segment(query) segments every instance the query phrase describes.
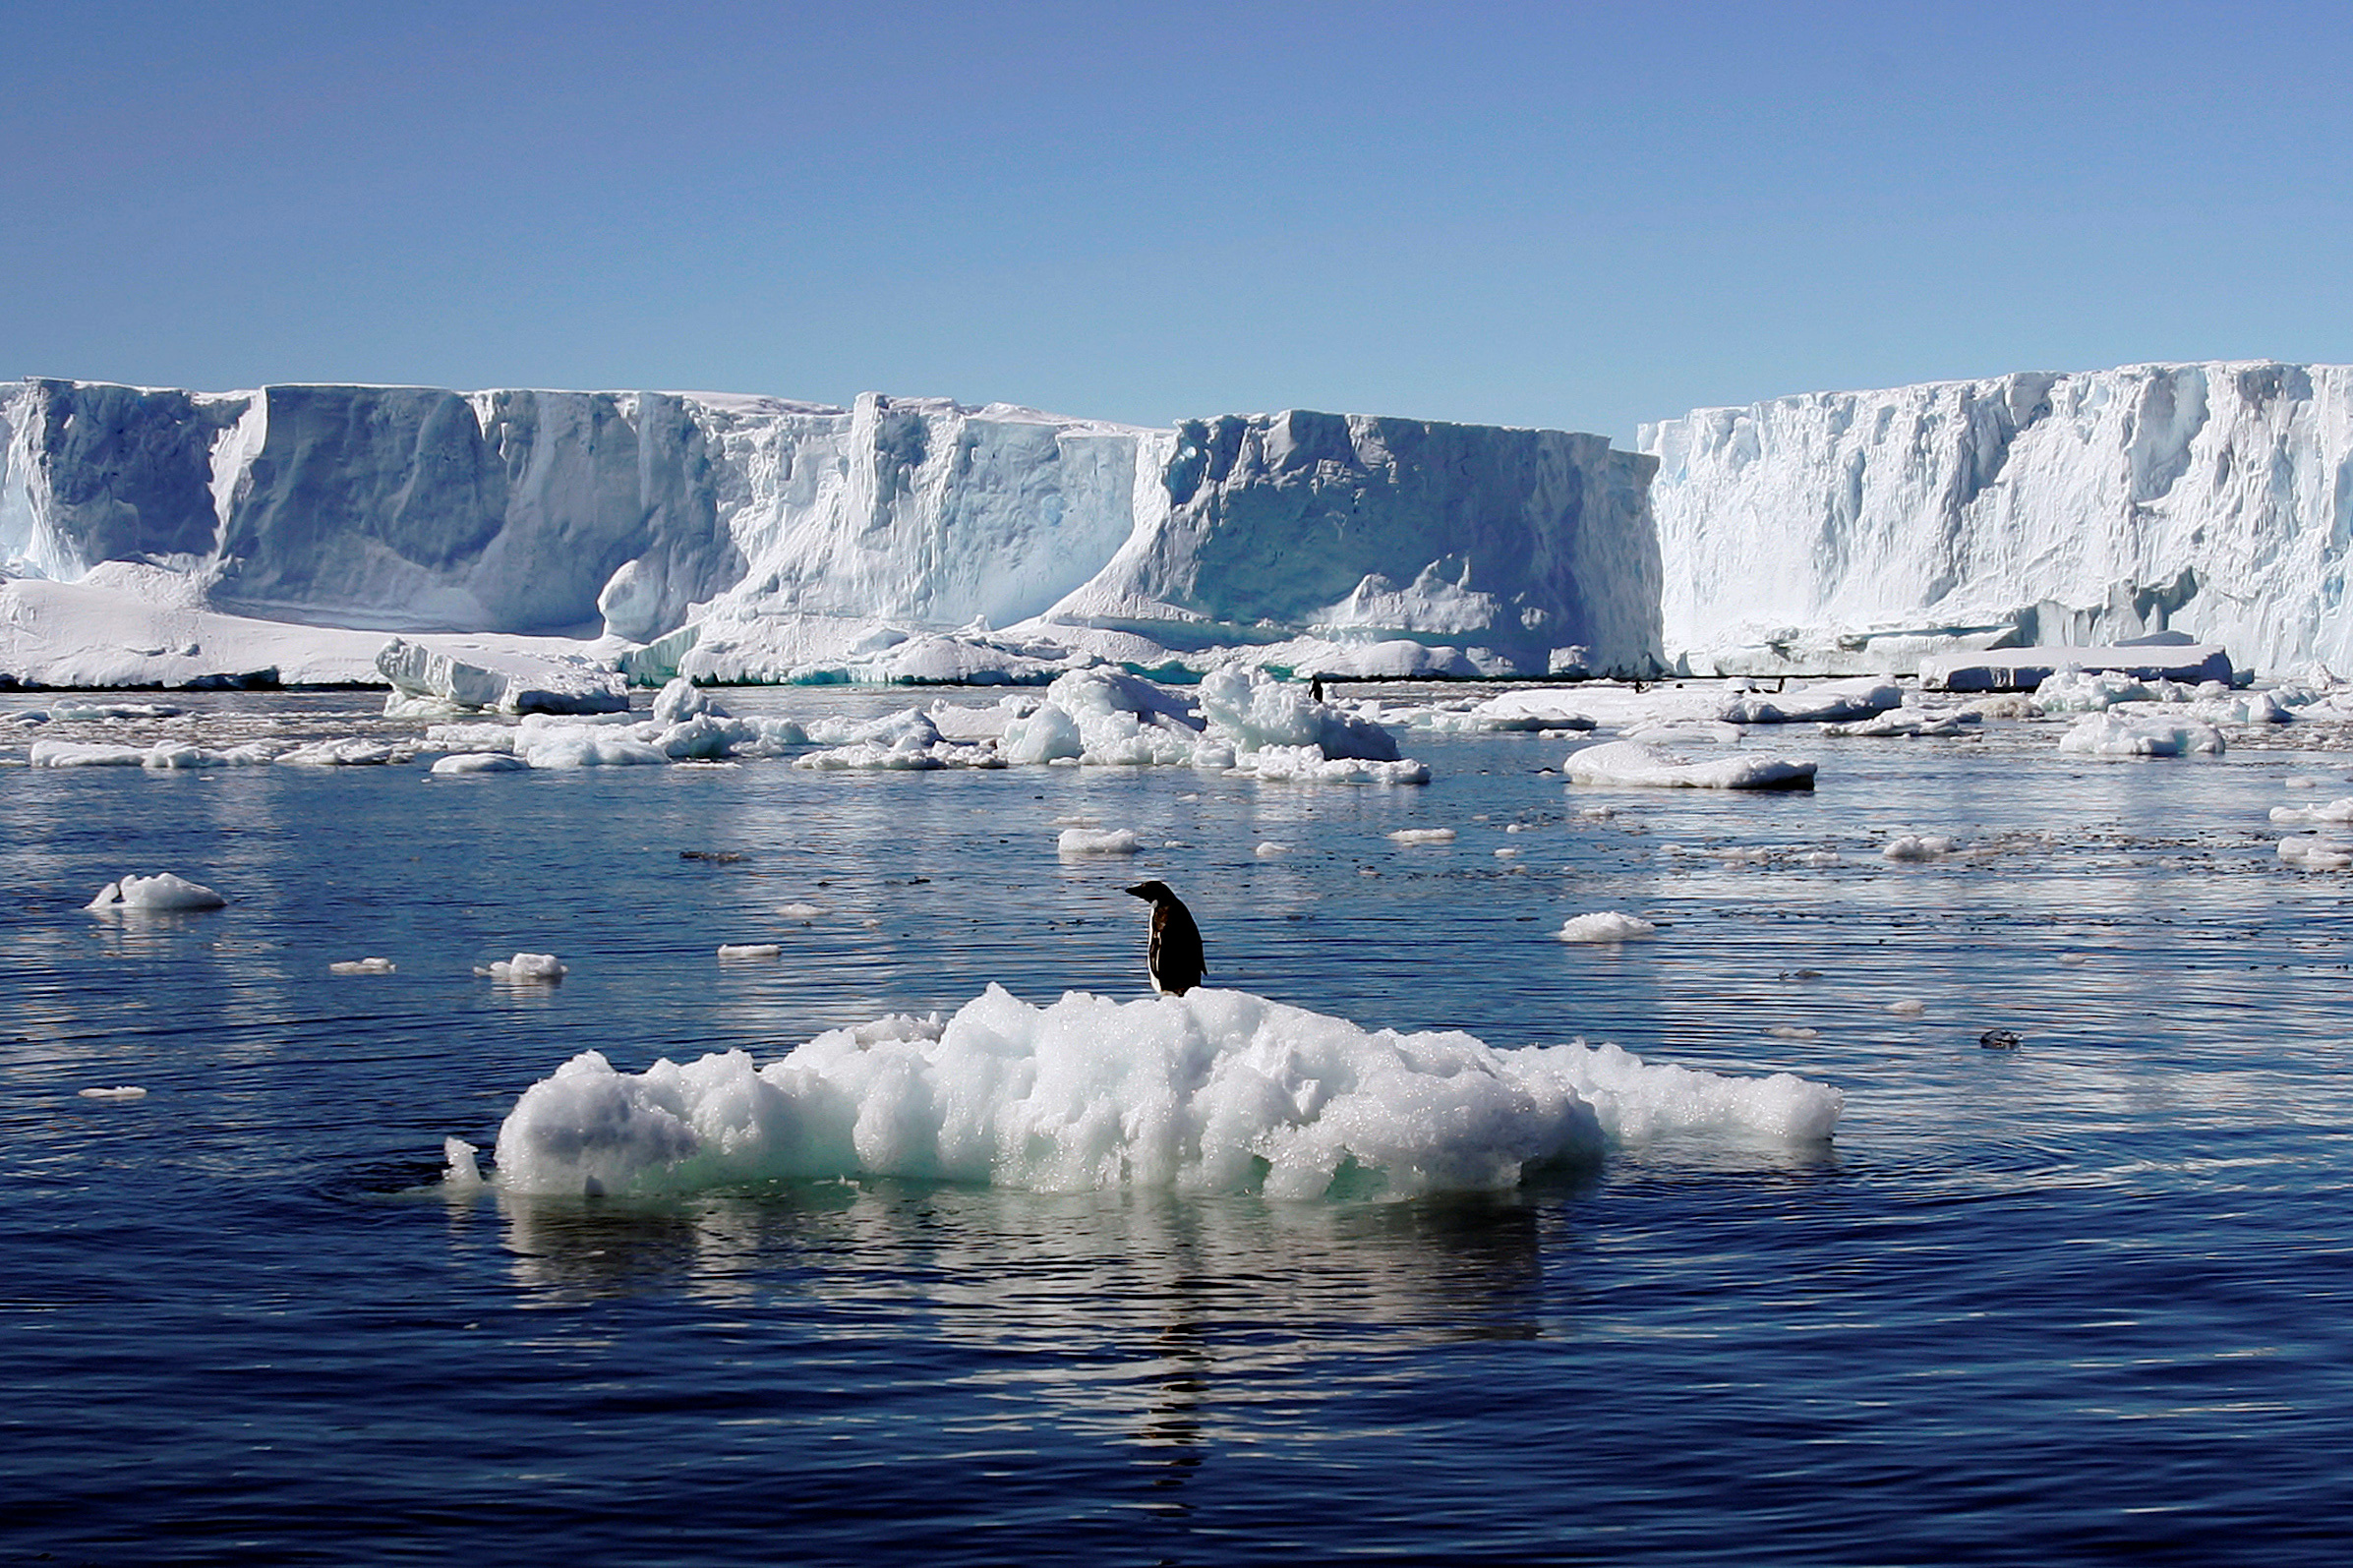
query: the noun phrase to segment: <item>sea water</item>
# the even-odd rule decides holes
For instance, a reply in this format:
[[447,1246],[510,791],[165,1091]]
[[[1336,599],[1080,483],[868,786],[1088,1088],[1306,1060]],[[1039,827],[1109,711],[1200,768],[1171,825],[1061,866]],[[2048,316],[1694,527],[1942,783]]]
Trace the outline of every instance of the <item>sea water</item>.
[[[1751,737],[1822,763],[1811,793],[1596,790],[1563,783],[1561,737],[1406,735],[1435,778],[1425,788],[1273,784],[1173,768],[839,775],[756,764],[448,777],[390,768],[0,771],[6,940],[0,951],[0,1539],[12,1561],[1228,1562],[1307,1560],[1905,1563],[2339,1561],[2353,1408],[2353,1265],[2344,1225],[2353,939],[2345,878],[2282,865],[2268,808],[2332,796],[2348,758],[2290,728],[2218,757],[2118,762],[2058,755],[2052,726],[2015,726],[1977,741]],[[446,1179],[446,1139],[489,1150],[523,1093],[585,1050],[629,1074],[736,1048],[767,1064],[828,1030],[959,1010],[996,985],[1028,1003],[1143,997],[1144,906],[1119,889],[1149,875],[1180,889],[1206,934],[1213,983],[1379,1031],[1465,1031],[1495,1049],[1612,1042],[1650,1064],[1836,1086],[1845,1108],[1828,1142],[1670,1130],[1498,1189],[1297,1198],[1125,1184],[1069,1191],[874,1174],[653,1194],[526,1194]],[[227,733],[389,733],[363,696],[191,698],[196,720]],[[221,892],[223,910],[143,915],[82,907],[110,880],[167,870]],[[1619,945],[1558,941],[1565,920],[1608,910],[1656,927]],[[735,705],[886,711],[890,695],[774,693]],[[1136,833],[1136,856],[1059,855],[1071,826]],[[555,955],[560,982],[505,983],[475,971],[519,953]],[[1885,856],[1903,835],[1953,841],[1928,860]]]

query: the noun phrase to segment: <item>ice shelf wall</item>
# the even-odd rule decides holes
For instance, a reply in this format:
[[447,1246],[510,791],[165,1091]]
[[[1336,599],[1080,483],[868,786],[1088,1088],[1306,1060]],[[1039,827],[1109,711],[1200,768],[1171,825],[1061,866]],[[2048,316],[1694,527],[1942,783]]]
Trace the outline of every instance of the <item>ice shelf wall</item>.
[[2353,672],[2353,622],[2343,610],[2345,558],[2353,528],[2353,367],[2212,362],[2048,374],[1780,398],[1743,408],[1706,409],[1642,429],[1637,445],[1661,461],[1652,495],[1666,566],[1661,611],[1667,652],[1696,671],[1771,668],[1776,662],[1833,669],[1898,667],[1940,644],[2104,643],[2166,629],[2226,646],[2240,668],[2278,672],[2314,661]]
[[1534,674],[1570,648],[1595,669],[1644,673],[1658,668],[1660,558],[1647,497],[1651,459],[1610,449],[1603,437],[1300,412],[1217,418],[1160,431],[1048,416],[1025,409],[864,395],[851,409],[724,395],[291,385],[218,395],[39,378],[0,386],[0,563],[10,572],[76,582],[102,561],[143,560],[188,574],[214,609],[308,623],[403,631],[542,632],[653,641],[718,607],[735,615],[874,618],[938,629],[1016,623],[1103,627],[1192,648],[1303,635],[1480,648]]

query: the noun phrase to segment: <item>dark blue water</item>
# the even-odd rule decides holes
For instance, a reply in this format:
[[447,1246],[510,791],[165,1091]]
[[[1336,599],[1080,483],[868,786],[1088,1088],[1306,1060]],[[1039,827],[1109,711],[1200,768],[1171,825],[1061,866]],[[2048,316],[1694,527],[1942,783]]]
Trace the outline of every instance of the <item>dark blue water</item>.
[[[2223,759],[2103,765],[2055,755],[2047,727],[1981,742],[1788,740],[1825,765],[1813,795],[1607,794],[1564,787],[1558,740],[1413,736],[1438,778],[1427,789],[1272,786],[1171,769],[838,776],[779,764],[428,780],[421,769],[0,772],[0,1561],[1218,1562],[1312,1560],[1879,1563],[2341,1561],[2343,1455],[2353,1444],[2353,1255],[2346,1241],[2353,884],[2282,868],[2265,815],[2295,772],[2341,784],[2343,756],[2238,748]],[[1597,1172],[1506,1192],[1309,1205],[1128,1191],[1067,1197],[870,1180],[648,1201],[531,1199],[437,1185],[444,1135],[488,1146],[518,1093],[583,1048],[625,1068],[740,1045],[766,1060],[830,1025],[957,1007],[993,980],[1028,998],[1141,991],[1142,907],[1116,891],[1140,872],[1180,886],[1208,934],[1215,980],[1382,1027],[1463,1027],[1499,1045],[1610,1038],[1650,1059],[1735,1073],[1789,1070],[1844,1087],[1849,1107],[1833,1146],[1778,1150],[1685,1138],[1618,1149]],[[108,879],[171,869],[233,897],[217,913],[122,919],[80,908]],[[224,731],[356,730],[362,698],[211,698],[200,720]],[[1055,819],[1082,815],[1170,845],[1132,861],[1058,860]],[[1657,940],[1605,950],[1553,941],[1565,916],[1604,907],[1658,919]],[[500,989],[472,969],[521,949],[563,958],[560,987]],[[1953,834],[1972,854],[1925,866],[1876,856],[1893,832]],[[781,941],[777,962],[718,965],[718,943]],[[1388,831],[1442,824],[1453,845],[1399,847]],[[332,960],[390,958],[394,975],[332,976]]]

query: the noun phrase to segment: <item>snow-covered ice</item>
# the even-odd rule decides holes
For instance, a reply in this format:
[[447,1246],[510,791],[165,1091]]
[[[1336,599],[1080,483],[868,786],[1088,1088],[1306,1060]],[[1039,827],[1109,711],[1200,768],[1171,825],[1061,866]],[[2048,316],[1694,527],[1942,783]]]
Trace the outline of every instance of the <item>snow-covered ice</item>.
[[1655,935],[1657,928],[1654,923],[1620,911],[1596,911],[1569,917],[1556,934],[1556,939],[1565,943],[1600,944],[1618,944]]
[[2085,715],[2057,743],[2061,752],[2113,757],[2161,757],[2222,754],[2227,745],[2215,726],[2196,721],[2138,717],[2106,711]]
[[775,1179],[886,1175],[1059,1191],[1137,1187],[1198,1192],[1252,1191],[1286,1200],[1509,1187],[1533,1169],[1594,1161],[1608,1145],[1705,1129],[1781,1144],[1829,1138],[1844,1103],[1840,1090],[1786,1074],[1746,1079],[1643,1062],[1611,1045],[1496,1049],[1463,1032],[1397,1034],[1226,989],[1125,1003],[1076,992],[1037,1008],[994,986],[948,1017],[896,1016],[824,1033],[763,1067],[739,1050],[622,1074],[597,1052],[584,1052],[524,1092],[499,1131],[496,1180],[509,1191],[546,1193],[681,1192]]
[[1619,740],[1591,746],[1570,754],[1563,770],[1572,783],[1582,784],[1650,787],[1698,787],[1732,789],[1812,788],[1818,765],[1813,762],[1738,753],[1696,763],[1640,740]]
[[213,889],[167,872],[147,876],[128,875],[105,885],[86,907],[92,910],[122,909],[151,911],[198,911],[223,908],[228,900]]
[[1138,854],[1143,846],[1137,835],[1131,830],[1095,831],[1075,827],[1063,830],[1058,837],[1058,853],[1067,856],[1091,855],[1128,856]]
[[[59,685],[398,679],[413,699],[507,709],[574,709],[610,699],[561,665],[574,654],[640,679],[1037,681],[1099,660],[1203,671],[1239,647],[1279,668],[1364,675],[1547,674],[1557,668],[1640,673],[1658,669],[1658,546],[1647,503],[1651,462],[1593,436],[1303,411],[1219,417],[1149,429],[937,399],[861,394],[851,408],[728,395],[285,385],[215,394],[39,378],[0,384],[1,672]],[[94,594],[124,601],[119,613],[68,604]],[[64,623],[93,617],[108,628],[85,638]],[[403,640],[387,670],[376,667],[390,634]]]
[[536,983],[551,983],[560,980],[568,970],[555,955],[524,952],[517,952],[508,958],[494,960],[486,966],[476,966],[476,974],[507,983],[529,984]]
[[2232,362],[2142,365],[2074,374],[2029,373],[1867,391],[1807,393],[1644,425],[1636,443],[1662,463],[1652,493],[1667,569],[1661,611],[1665,646],[1694,672],[1912,671],[1940,657],[2017,683],[1996,644],[2113,645],[2161,631],[2185,633],[2243,668],[2278,674],[2310,659],[2353,668],[2353,619],[2338,612],[2343,473],[2353,458],[2353,367]]

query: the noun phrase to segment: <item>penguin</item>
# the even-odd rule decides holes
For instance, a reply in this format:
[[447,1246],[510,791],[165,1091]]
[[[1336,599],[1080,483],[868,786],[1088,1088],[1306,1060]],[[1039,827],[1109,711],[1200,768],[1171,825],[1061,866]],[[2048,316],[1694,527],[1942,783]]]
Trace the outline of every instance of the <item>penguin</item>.
[[1165,884],[1154,879],[1124,889],[1128,894],[1148,900],[1152,906],[1147,967],[1156,993],[1180,997],[1201,983],[1206,969],[1202,935],[1186,906]]

